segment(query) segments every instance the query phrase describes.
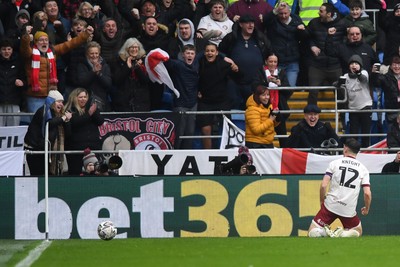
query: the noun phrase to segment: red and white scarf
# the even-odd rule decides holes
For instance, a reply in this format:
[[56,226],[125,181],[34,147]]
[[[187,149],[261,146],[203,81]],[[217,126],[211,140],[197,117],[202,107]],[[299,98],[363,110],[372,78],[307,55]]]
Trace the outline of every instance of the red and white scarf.
[[[277,109],[278,109],[279,101],[279,91],[277,90],[271,90],[274,88],[278,87],[278,85],[272,82],[269,82],[268,86],[270,90],[270,101],[274,110]],[[271,77],[272,76],[278,76],[278,69],[275,69],[272,74],[266,65],[264,68],[266,76],[269,80]]]
[[[33,46],[32,57],[32,70],[31,79],[32,91],[37,92],[41,90],[39,81],[40,63],[40,56],[41,58],[40,52],[36,45]],[[58,83],[57,74],[56,63],[53,52],[49,47],[46,53],[47,53],[47,57],[49,61],[49,83],[55,85]]]

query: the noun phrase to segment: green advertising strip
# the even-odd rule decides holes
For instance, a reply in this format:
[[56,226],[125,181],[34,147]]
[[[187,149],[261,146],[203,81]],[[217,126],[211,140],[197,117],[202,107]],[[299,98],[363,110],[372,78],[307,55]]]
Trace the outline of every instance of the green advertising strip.
[[[80,238],[87,239],[97,239],[97,225],[104,220],[111,220],[118,228],[117,238],[148,237],[170,238],[174,237],[293,236],[305,236],[311,220],[319,209],[319,189],[322,175],[275,175],[273,176],[241,176],[135,177],[50,177],[48,206],[49,214],[49,238],[54,239]],[[0,178],[0,228],[0,239],[45,239],[45,183],[44,178],[21,177],[19,178]],[[365,235],[400,235],[400,208],[398,204],[400,196],[400,186],[398,175],[371,175],[372,205],[368,216],[360,216],[363,226]],[[363,203],[361,191],[357,212]]]

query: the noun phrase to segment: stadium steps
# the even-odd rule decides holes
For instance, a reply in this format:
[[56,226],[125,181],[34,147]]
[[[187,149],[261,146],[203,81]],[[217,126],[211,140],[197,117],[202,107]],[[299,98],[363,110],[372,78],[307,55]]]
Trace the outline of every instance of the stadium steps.
[[[291,110],[303,110],[307,104],[308,92],[295,91],[289,100],[288,104]],[[335,109],[335,97],[333,91],[320,91],[318,95],[318,106],[322,109]],[[287,132],[290,136],[291,128],[304,118],[304,113],[292,113],[289,117],[286,122]],[[335,120],[335,113],[320,113],[320,120],[324,122],[330,122],[334,129],[336,125]],[[277,139],[273,141],[275,147],[279,147],[279,143]]]

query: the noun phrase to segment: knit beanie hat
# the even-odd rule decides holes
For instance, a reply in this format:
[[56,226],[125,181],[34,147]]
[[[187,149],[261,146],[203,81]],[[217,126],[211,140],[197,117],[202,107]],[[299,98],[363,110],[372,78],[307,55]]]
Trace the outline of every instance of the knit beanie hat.
[[349,65],[354,62],[358,63],[361,67],[363,66],[361,57],[358,55],[355,55],[351,56],[348,62]]
[[64,101],[64,98],[61,93],[57,90],[50,90],[48,94],[48,97],[50,97],[54,99],[56,101],[60,101],[58,100]]
[[98,160],[95,154],[91,152],[90,148],[87,148],[84,150],[83,165],[86,170],[87,165],[90,163],[96,164],[98,161]]
[[37,43],[38,39],[43,36],[48,37],[48,34],[42,31],[37,31],[34,36],[34,42]]

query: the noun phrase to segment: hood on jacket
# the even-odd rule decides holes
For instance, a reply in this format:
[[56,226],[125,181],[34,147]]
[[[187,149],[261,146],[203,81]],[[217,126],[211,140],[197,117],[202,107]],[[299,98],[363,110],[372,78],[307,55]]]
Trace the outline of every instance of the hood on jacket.
[[358,55],[352,55],[349,60],[348,62],[348,66],[349,65],[354,62],[358,63],[361,67],[362,69],[363,65],[362,60],[360,56]]
[[[190,44],[194,45],[195,28],[194,27],[193,23],[190,19],[184,18],[178,22],[177,33],[177,35],[179,39],[182,43],[184,45]],[[189,39],[190,40],[183,40],[179,30],[179,25],[183,22],[185,22],[185,24],[189,23],[191,30],[191,35]]]

